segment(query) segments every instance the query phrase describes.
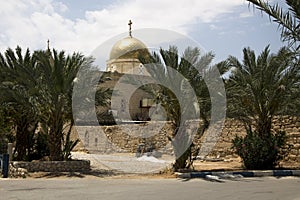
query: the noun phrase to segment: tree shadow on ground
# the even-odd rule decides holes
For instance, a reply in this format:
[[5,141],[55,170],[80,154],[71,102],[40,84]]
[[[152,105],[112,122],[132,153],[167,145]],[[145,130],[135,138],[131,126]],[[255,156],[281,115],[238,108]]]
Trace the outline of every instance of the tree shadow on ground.
[[120,175],[120,172],[118,172],[110,170],[104,170],[96,169],[98,170],[93,170],[82,172],[45,172],[29,173],[29,176],[27,177],[36,178],[78,178],[93,177],[97,177],[102,178],[115,176]]

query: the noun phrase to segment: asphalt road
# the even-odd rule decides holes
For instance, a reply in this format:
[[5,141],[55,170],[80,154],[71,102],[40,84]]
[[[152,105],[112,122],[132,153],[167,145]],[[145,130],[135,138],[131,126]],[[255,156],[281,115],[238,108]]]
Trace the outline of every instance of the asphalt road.
[[242,178],[238,180],[226,180],[223,182],[216,182],[200,179],[185,180],[181,179],[154,179],[144,178],[140,179],[108,178],[62,178],[40,179],[19,179],[15,180],[9,179],[0,179],[0,200],[13,200],[17,199],[32,200],[59,200],[63,199],[80,200],[90,199],[111,200],[169,200],[186,200],[191,199],[195,200],[204,199],[212,199],[232,200],[236,199],[273,200],[277,199],[284,200],[300,200],[300,178],[290,177],[282,178],[266,177],[264,178]]

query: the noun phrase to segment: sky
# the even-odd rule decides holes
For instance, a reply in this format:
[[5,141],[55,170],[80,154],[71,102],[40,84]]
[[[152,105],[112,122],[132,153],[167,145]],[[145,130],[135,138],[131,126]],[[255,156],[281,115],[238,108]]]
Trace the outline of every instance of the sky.
[[[50,39],[50,47],[60,50],[64,50],[68,53],[80,52],[88,56],[100,45],[123,33],[128,32],[128,19],[132,20],[133,35],[141,29],[164,29],[173,31],[186,36],[198,43],[207,51],[212,51],[215,55],[214,63],[224,60],[230,55],[242,59],[242,48],[249,47],[259,53],[269,44],[272,52],[276,52],[283,44],[280,39],[280,32],[277,25],[270,21],[269,17],[254,9],[244,0],[153,0],[149,1],[143,0],[41,0],[0,0],[0,52],[2,53],[8,48],[14,48],[18,45],[24,49],[28,48],[32,51],[47,48],[47,40]],[[107,47],[107,56],[111,47]],[[271,3],[277,2],[273,0]]]

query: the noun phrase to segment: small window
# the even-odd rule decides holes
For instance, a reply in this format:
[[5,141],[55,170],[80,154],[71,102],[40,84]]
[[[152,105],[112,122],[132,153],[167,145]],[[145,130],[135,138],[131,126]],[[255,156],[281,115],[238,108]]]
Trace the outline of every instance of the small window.
[[151,107],[155,104],[155,103],[154,99],[147,98],[143,98],[140,102],[140,107],[146,107],[144,108]]

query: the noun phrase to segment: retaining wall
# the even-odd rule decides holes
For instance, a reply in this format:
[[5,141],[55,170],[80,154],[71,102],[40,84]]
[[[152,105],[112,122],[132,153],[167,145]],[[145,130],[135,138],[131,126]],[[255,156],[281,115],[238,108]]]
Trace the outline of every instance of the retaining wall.
[[[284,161],[300,162],[300,117],[282,116],[284,117],[275,117],[273,121],[273,125],[272,129],[275,131],[285,131],[287,135],[287,144],[292,145],[291,149],[288,154]],[[214,148],[210,153],[209,156],[216,157],[224,157],[228,158],[233,157],[238,157],[233,152],[231,148],[232,144],[232,139],[237,135],[242,136],[246,134],[243,124],[236,120],[231,119],[227,119],[225,122],[224,127],[220,136]]]
[[[130,152],[135,153],[140,143],[145,143],[149,146],[155,146],[155,148],[163,153],[173,154],[173,150],[168,138],[172,135],[173,129],[170,123],[158,122],[148,122],[145,124],[126,124],[110,126],[82,126],[76,127],[76,133],[82,141],[81,145],[81,149],[85,149],[92,153]],[[209,154],[206,156],[223,158],[238,157],[233,152],[231,148],[232,144],[232,139],[237,135],[246,135],[243,123],[233,119],[226,119],[223,128],[219,135],[216,135],[205,142],[205,145],[213,148],[209,150]],[[282,130],[286,132],[288,137],[288,144],[292,144],[292,148],[287,157],[286,160],[300,162],[300,117],[294,117],[284,116],[282,117],[275,117],[273,123],[273,130]],[[189,132],[195,132],[196,128],[198,122],[195,121],[188,124],[188,128]],[[206,137],[200,137],[196,143],[200,146],[203,145],[203,141]],[[217,130],[213,127],[208,135],[213,135]]]

